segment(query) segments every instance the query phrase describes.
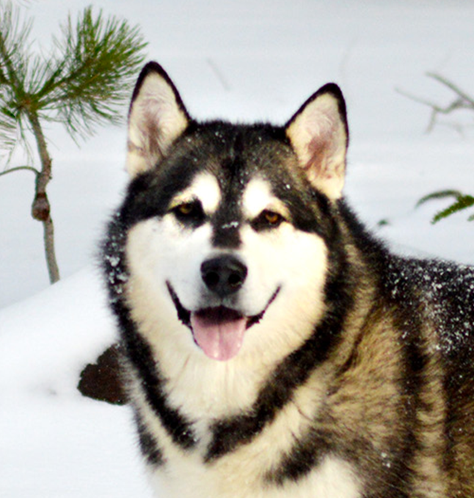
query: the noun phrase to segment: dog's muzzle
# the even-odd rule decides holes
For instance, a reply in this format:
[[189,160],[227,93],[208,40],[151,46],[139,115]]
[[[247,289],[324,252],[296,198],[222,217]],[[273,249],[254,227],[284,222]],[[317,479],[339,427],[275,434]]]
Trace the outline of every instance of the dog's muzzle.
[[[209,358],[224,361],[231,359],[237,355],[241,348],[246,330],[260,321],[280,290],[278,287],[263,310],[255,316],[245,316],[239,309],[229,308],[228,306],[212,304],[193,311],[187,310],[181,303],[171,284],[167,282],[168,291],[176,308],[179,320],[191,330],[195,342]],[[247,267],[237,258],[232,255],[226,254],[211,258],[203,262],[201,266],[201,277],[205,287],[213,303],[224,303],[230,297],[243,288],[248,272]]]

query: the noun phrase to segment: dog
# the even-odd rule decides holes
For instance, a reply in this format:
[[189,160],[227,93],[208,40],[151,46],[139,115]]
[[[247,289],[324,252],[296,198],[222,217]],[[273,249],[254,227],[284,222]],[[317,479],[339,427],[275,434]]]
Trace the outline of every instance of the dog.
[[348,132],[345,102],[339,86],[329,83],[312,95],[283,127],[266,123],[234,124],[219,120],[199,123],[190,116],[173,82],[157,62],[148,62],[139,76],[129,109],[127,169],[131,178],[124,200],[113,216],[102,249],[102,266],[123,347],[129,397],[133,409],[141,451],[159,496],[170,498],[463,498],[474,497],[474,269],[442,261],[409,259],[394,255],[362,225],[343,198]]

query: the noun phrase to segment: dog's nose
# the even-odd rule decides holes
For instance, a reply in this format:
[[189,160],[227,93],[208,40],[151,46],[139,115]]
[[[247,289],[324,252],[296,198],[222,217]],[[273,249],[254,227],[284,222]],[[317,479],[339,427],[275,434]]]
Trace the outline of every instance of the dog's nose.
[[242,287],[247,275],[247,267],[238,259],[231,255],[223,255],[205,261],[201,266],[201,272],[202,278],[208,289],[221,297],[225,297],[236,292]]

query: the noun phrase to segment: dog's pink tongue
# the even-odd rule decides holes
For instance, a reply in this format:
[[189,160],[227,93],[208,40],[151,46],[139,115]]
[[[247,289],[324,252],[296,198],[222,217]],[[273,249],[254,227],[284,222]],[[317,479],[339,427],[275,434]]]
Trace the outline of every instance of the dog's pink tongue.
[[191,314],[191,324],[193,331],[195,340],[198,345],[209,358],[222,361],[229,360],[237,355],[242,345],[247,320],[235,311],[220,307],[221,308],[212,308]]

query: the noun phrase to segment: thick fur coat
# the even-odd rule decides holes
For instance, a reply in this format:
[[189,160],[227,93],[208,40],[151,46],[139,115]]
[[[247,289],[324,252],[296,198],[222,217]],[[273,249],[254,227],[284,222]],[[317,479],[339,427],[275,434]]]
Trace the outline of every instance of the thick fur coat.
[[364,228],[342,199],[348,134],[344,99],[337,85],[327,84],[312,96],[284,126],[231,124],[223,121],[195,122],[189,115],[173,83],[160,66],[152,62],[144,68],[135,88],[129,115],[128,168],[131,179],[125,199],[111,221],[103,248],[103,266],[124,349],[130,397],[135,415],[140,444],[150,475],[164,498],[444,498],[474,497],[474,305],[474,274],[471,268],[437,261],[406,259],[393,255]]

